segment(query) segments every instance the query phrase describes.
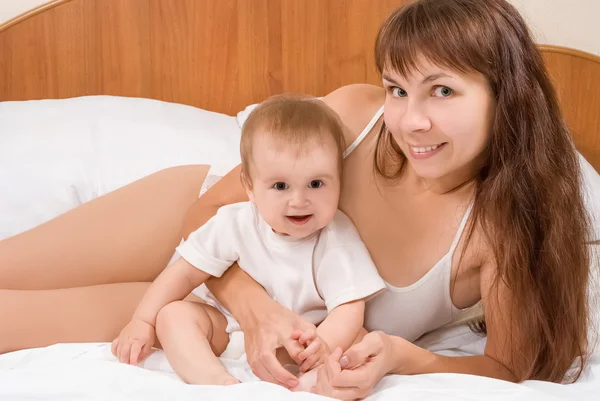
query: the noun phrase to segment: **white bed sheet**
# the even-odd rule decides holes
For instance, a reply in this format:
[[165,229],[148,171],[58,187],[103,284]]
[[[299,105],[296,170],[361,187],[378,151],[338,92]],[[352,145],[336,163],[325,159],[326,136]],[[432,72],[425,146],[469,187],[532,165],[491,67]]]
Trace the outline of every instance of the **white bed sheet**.
[[[269,383],[253,381],[230,387],[186,385],[172,371],[161,350],[146,360],[144,368],[121,364],[111,354],[109,344],[103,343],[86,344],[61,344],[43,348],[15,352],[0,356],[0,400],[22,401],[43,399],[51,401],[84,400],[143,400],[147,401],[170,400],[190,401],[219,399],[296,400],[325,400],[322,396],[306,393],[293,393],[281,387]],[[390,376],[383,379],[368,400],[410,401],[415,400],[560,400],[597,401],[600,394],[600,353],[596,353],[580,380],[576,384],[564,385],[533,381],[516,384],[475,376],[452,374],[436,374],[412,376]],[[237,375],[249,374],[249,367],[243,362],[224,360],[229,369]]]

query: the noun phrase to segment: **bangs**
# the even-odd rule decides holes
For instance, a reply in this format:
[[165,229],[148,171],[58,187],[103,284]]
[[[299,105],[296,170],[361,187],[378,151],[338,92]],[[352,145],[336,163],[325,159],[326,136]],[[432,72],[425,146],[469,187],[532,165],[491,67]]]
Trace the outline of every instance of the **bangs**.
[[[429,0],[406,5],[389,17],[380,30],[375,45],[375,59],[377,68],[380,74],[385,70],[396,72],[404,77],[419,71],[420,63],[425,60],[441,67],[464,73],[476,71],[488,76],[492,62],[491,52],[492,32],[481,32],[481,24],[475,24],[473,20],[480,20],[482,16],[474,16],[470,3],[481,0],[446,1],[442,0]],[[493,26],[492,21],[487,26]]]

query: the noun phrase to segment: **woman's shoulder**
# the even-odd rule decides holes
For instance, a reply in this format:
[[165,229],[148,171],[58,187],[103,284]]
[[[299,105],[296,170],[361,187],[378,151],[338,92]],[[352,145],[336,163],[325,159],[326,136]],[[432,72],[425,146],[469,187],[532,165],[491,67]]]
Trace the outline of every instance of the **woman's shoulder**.
[[323,101],[335,111],[339,116],[346,128],[346,140],[348,144],[352,143],[373,117],[378,110],[383,106],[385,99],[385,93],[383,88],[367,84],[353,84],[339,88],[322,98]]

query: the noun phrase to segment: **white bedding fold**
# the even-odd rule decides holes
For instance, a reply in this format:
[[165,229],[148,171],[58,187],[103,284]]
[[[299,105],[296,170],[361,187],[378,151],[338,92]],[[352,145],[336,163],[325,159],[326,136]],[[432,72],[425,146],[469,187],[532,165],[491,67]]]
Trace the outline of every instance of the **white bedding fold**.
[[[176,399],[181,401],[194,400],[231,399],[316,400],[325,398],[307,393],[292,393],[281,387],[263,382],[250,382],[228,387],[186,385],[173,373],[162,352],[157,352],[146,361],[144,369],[119,363],[111,354],[109,344],[62,344],[49,347],[22,351],[0,356],[0,400],[15,401],[41,399],[52,401],[79,400],[139,400],[152,401]],[[439,374],[412,376],[390,376],[382,380],[369,400],[409,401],[416,400],[573,400],[581,401],[596,400],[600,391],[600,352],[592,358],[591,363],[578,383],[571,385],[561,385],[532,381],[516,384],[480,377],[452,374]],[[238,375],[251,374],[248,366],[243,362],[225,360],[226,365]]]

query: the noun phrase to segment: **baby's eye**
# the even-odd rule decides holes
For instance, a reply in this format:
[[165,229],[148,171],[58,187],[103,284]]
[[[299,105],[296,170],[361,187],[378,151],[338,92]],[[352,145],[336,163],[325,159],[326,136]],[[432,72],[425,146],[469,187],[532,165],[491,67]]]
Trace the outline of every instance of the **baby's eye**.
[[450,97],[454,92],[451,88],[444,86],[439,86],[434,89],[434,95],[440,97]]
[[407,92],[401,88],[399,87],[393,87],[391,88],[392,96],[397,97],[405,97],[407,96]]
[[314,189],[319,188],[323,185],[323,182],[320,180],[313,180],[312,182],[311,180],[309,187]]
[[288,188],[288,185],[286,183],[282,182],[278,182],[273,185],[273,188],[280,191],[284,190]]

